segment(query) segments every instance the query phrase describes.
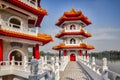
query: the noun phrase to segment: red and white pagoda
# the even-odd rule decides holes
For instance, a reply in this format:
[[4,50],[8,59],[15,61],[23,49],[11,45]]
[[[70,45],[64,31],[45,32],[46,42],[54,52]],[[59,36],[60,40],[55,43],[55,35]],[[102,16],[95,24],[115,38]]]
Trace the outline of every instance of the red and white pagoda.
[[38,28],[39,28],[42,21],[42,20],[47,13],[46,10],[41,8],[40,4],[40,0],[0,0],[0,61],[12,60],[11,59],[13,55],[14,56],[16,61],[22,61],[24,56],[28,57],[28,49],[29,47],[33,48],[33,56],[37,59],[38,59],[40,58],[39,51],[40,53],[39,46],[42,46],[52,41],[52,37],[49,35],[45,34],[41,34],[38,32]]
[[90,22],[87,17],[81,12],[83,11],[77,11],[73,8],[68,12],[64,12],[64,14],[60,18],[56,24],[58,26],[63,29],[58,35],[57,33],[55,37],[58,38],[62,39],[63,41],[64,42],[56,46],[53,46],[54,51],[55,50],[59,50],[59,58],[62,54],[62,52],[64,56],[69,56],[69,60],[72,61],[76,61],[78,54],[80,57],[81,55],[82,57],[83,51],[86,56],[87,59],[88,54],[88,50],[91,50],[95,48],[91,45],[88,45],[85,41],[84,43],[84,39],[91,37],[91,34],[86,31],[85,31],[84,27],[85,27],[91,24],[91,20]]

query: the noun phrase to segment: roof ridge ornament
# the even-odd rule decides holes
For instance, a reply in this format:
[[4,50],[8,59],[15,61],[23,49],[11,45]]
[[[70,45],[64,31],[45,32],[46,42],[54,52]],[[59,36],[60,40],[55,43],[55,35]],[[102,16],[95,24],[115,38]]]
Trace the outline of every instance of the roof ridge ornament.
[[76,11],[73,6],[72,9],[71,8],[70,13],[74,13],[72,14],[76,13]]
[[73,8],[72,7],[70,11],[63,12],[65,13],[60,17],[56,23],[57,26],[59,26],[63,23],[65,22],[63,21],[70,21],[79,20],[83,21],[86,25],[92,24],[92,23],[89,19],[88,21],[88,17],[83,14],[81,10],[79,11],[78,11]]

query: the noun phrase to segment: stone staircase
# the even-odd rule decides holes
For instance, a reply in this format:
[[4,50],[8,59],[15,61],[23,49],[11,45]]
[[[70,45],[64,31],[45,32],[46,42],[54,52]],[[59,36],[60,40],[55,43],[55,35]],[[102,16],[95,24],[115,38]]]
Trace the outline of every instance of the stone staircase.
[[91,80],[89,78],[85,73],[79,64],[75,61],[70,61],[66,67],[65,70],[60,72],[60,80]]

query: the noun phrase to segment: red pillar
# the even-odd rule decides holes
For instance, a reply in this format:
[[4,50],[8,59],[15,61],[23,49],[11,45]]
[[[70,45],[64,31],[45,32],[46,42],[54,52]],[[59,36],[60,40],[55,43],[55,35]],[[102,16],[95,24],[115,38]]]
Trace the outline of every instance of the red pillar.
[[59,61],[61,58],[61,50],[59,50]]
[[0,39],[0,61],[3,61],[3,41],[4,40]]
[[86,60],[88,56],[88,54],[87,49],[86,51]]
[[67,50],[64,50],[64,56],[67,56]]
[[82,50],[80,50],[80,54],[78,55],[82,56]]
[[39,45],[37,43],[34,49],[34,54],[33,54],[35,59],[39,59],[40,58],[39,49]]

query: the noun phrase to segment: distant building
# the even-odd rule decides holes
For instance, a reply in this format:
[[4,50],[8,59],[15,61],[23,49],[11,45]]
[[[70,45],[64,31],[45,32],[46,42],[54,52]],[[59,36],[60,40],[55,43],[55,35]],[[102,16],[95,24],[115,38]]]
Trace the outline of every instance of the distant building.
[[69,60],[72,61],[76,61],[77,58],[75,57],[80,56],[82,56],[83,53],[83,51],[86,56],[87,59],[88,54],[88,50],[90,50],[94,49],[94,46],[90,45],[88,45],[85,41],[84,43],[84,39],[91,37],[91,34],[86,31],[85,31],[84,27],[85,27],[91,24],[91,20],[90,22],[86,16],[83,16],[85,15],[81,12],[83,11],[77,11],[73,8],[68,12],[63,12],[65,13],[61,16],[63,17],[60,17],[57,23],[55,24],[59,27],[63,29],[60,33],[56,34],[56,36],[54,37],[62,39],[63,41],[64,42],[56,46],[53,46],[54,51],[55,50],[58,50],[59,52],[59,56],[60,58],[63,52],[64,57],[65,56],[69,56]]

